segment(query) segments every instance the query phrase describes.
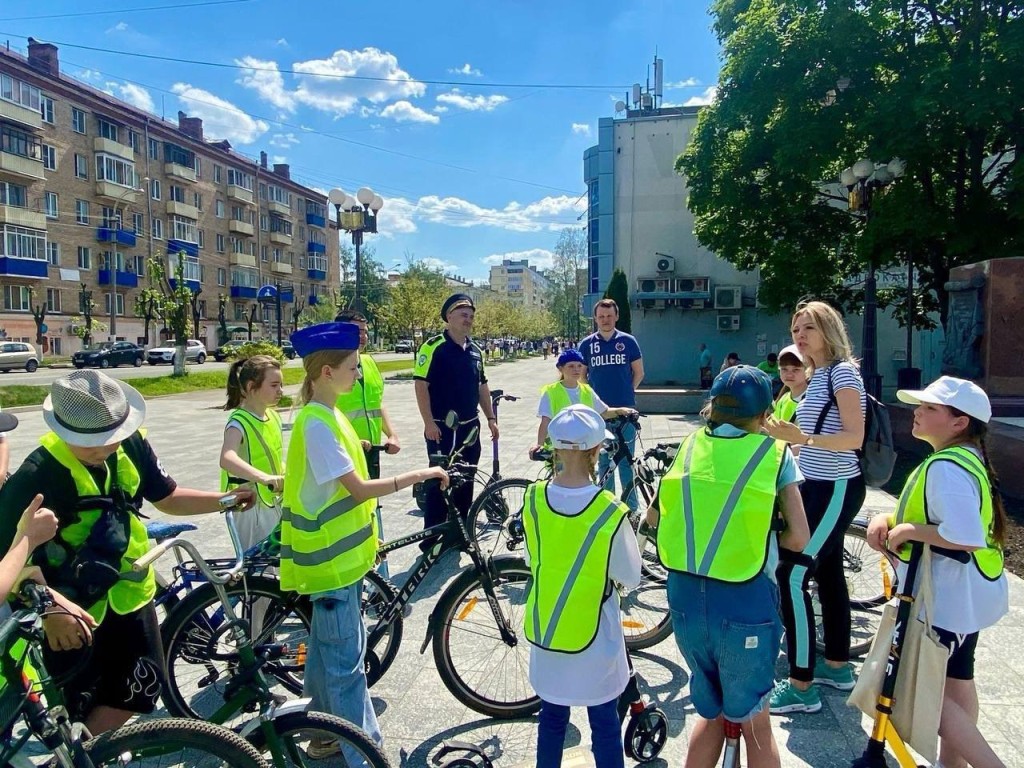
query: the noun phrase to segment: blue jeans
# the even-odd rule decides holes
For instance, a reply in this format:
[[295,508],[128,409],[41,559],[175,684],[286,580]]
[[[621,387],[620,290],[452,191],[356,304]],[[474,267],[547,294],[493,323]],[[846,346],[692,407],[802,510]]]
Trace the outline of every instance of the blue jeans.
[[[592,750],[597,768],[624,768],[624,756],[620,723],[617,712],[617,698],[604,703],[587,707],[591,732]],[[565,737],[570,715],[570,707],[542,701],[538,725],[537,755],[536,768],[560,768],[561,764]]]
[[[618,464],[618,473],[623,491],[633,483],[634,475],[632,464],[624,460]],[[622,433],[631,454],[635,451],[636,443],[636,426],[627,423],[623,428]],[[599,477],[603,476],[611,462],[611,457],[603,450],[599,456],[598,473]],[[615,490],[615,473],[609,473],[608,477],[603,487],[614,494]],[[634,490],[625,501],[631,511],[637,511],[636,491]]]
[[[313,699],[313,709],[339,716],[363,729],[376,744],[382,744],[382,736],[368,691],[364,668],[366,645],[366,634],[360,612],[362,580],[351,586],[313,595],[313,612],[304,678],[304,695]],[[357,768],[365,763],[357,754],[350,754],[351,750],[345,750],[344,755],[350,768]]]

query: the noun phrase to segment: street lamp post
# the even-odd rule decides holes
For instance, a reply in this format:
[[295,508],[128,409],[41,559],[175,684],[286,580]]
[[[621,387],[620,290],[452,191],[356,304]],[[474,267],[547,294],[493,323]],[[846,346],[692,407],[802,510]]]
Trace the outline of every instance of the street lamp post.
[[[114,259],[112,264],[108,265],[110,273],[111,288],[110,293],[110,316],[109,341],[116,341],[116,301],[117,293],[116,264],[117,246],[119,245],[118,236],[122,227],[122,219],[119,215],[119,210],[127,195],[147,192],[145,186],[149,181],[149,177],[143,177],[140,181],[140,186],[126,189],[117,199],[114,206],[114,217],[113,224],[117,232],[114,237]],[[127,206],[124,211],[127,213]]]
[[[870,221],[873,196],[882,193],[886,187],[902,175],[906,167],[902,160],[895,158],[887,163],[877,163],[868,159],[858,160],[853,166],[843,170],[839,181],[848,191],[848,203],[850,211],[863,211],[866,224]],[[874,258],[869,258],[867,275],[865,281],[861,369],[866,391],[875,398],[880,398],[882,377],[878,370],[877,349],[877,291],[876,268]]]
[[338,231],[344,230],[350,233],[355,252],[355,286],[353,302],[353,309],[365,310],[362,301],[362,273],[361,248],[364,232],[377,233],[377,217],[384,203],[382,198],[367,187],[358,189],[355,199],[339,188],[332,189],[328,195],[328,200],[335,206]]

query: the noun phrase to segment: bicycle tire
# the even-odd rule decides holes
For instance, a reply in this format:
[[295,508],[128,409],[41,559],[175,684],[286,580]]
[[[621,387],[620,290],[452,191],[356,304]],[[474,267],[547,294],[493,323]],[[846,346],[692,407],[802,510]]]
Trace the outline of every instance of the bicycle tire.
[[[673,634],[667,594],[667,572],[658,557],[656,540],[652,537],[639,537],[641,544],[641,582],[636,588],[620,594],[620,608],[624,638],[628,650],[643,650],[659,644]],[[654,486],[637,476],[621,497],[628,498],[628,493],[635,489],[638,494],[638,512],[630,514],[630,524],[636,529],[654,498]]]
[[[158,719],[128,725],[95,738],[85,744],[85,749],[96,768],[104,766],[148,766],[166,768],[177,766],[184,768],[212,768],[222,766],[233,768],[265,768],[265,763],[259,753],[249,742],[226,728],[202,721],[182,719]],[[175,762],[167,751],[181,748],[181,759]]]
[[476,540],[478,546],[485,557],[494,557],[514,550],[509,545],[508,531],[507,526],[510,516],[522,512],[526,490],[532,482],[524,478],[506,478],[489,486],[474,501],[468,514],[469,530]]
[[[195,588],[168,616],[160,630],[165,656],[165,681],[162,697],[167,710],[173,715],[207,720],[224,702],[224,690],[233,673],[231,656],[237,653],[230,634],[222,634],[211,650],[210,640],[224,629],[224,618],[219,614],[221,603],[213,584],[206,583]],[[241,619],[249,619],[255,601],[267,600],[259,636],[253,639],[256,646],[273,643],[287,643],[290,653],[297,653],[301,643],[307,645],[313,610],[308,597],[282,591],[278,580],[265,576],[249,576],[242,581],[227,586],[226,591]],[[281,659],[267,661],[261,669],[270,682],[279,683],[283,695],[299,695],[302,690],[302,666],[296,657],[289,655]]]
[[[542,704],[528,680],[529,645],[522,633],[523,613],[531,579],[530,569],[520,557],[502,556],[493,559],[490,563],[496,601],[518,642],[510,647],[501,638],[479,573],[474,570],[464,571],[443,591],[433,614],[433,653],[438,672],[444,684],[455,698],[476,712],[500,719],[521,718],[537,712]],[[492,675],[491,679],[479,679],[480,673]]]
[[[335,741],[348,746],[347,754],[341,750],[332,755],[314,758],[317,768],[343,768],[348,765],[365,766],[369,768],[390,768],[390,762],[382,750],[364,731],[340,717],[319,711],[288,713],[272,720],[275,734],[282,740],[285,754],[284,766],[306,766],[308,744],[314,740]],[[269,747],[266,743],[266,736],[261,728],[256,728],[248,737],[249,743],[272,765]]]
[[[402,613],[398,611],[382,637],[372,648],[368,646],[366,650],[366,666],[367,685],[372,686],[385,674],[395,660],[402,641],[404,622]],[[386,579],[372,569],[363,578],[361,602],[361,612],[367,635],[374,628],[380,615],[380,610],[390,604],[397,594],[395,587]]]

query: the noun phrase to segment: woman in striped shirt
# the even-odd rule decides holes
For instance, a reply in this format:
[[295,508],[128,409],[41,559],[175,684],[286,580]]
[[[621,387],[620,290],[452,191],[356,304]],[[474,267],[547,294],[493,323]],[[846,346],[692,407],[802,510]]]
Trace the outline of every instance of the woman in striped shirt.
[[[790,670],[789,679],[777,684],[770,703],[771,713],[818,712],[822,705],[815,683],[847,691],[854,687],[854,676],[849,660],[851,622],[848,590],[842,563],[844,533],[865,499],[865,486],[856,453],[863,443],[866,395],[843,318],[825,302],[813,301],[799,304],[790,323],[793,341],[805,361],[815,370],[797,409],[796,423],[773,421],[769,428],[773,436],[799,446],[798,464],[805,481],[800,490],[811,531],[810,541],[799,558],[786,558],[784,552],[777,572]],[[815,661],[815,622],[807,583],[813,576],[817,584],[825,642],[825,659]]]

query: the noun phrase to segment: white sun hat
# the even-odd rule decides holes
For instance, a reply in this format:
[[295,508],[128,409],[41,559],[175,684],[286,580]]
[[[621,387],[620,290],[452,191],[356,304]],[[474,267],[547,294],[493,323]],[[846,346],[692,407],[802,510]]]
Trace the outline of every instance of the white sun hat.
[[94,370],[87,369],[74,372],[53,382],[50,394],[43,403],[43,416],[45,424],[66,443],[81,447],[100,447],[124,440],[136,432],[144,422],[146,411],[146,401],[134,387]]
[[938,404],[954,408],[985,423],[990,421],[992,414],[991,404],[987,395],[981,388],[971,381],[948,376],[942,376],[922,390],[897,390],[897,398],[902,402],[916,405],[922,403]]

